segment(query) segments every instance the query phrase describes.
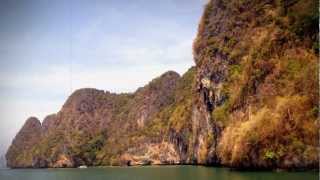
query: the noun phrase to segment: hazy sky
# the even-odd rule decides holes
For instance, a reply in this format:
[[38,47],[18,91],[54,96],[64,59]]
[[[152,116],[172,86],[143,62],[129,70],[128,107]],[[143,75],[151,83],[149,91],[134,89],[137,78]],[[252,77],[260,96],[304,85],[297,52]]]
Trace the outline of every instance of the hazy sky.
[[36,116],[41,120],[47,115],[58,111],[72,91],[79,88],[90,87],[117,92],[131,92],[168,70],[174,70],[182,74],[194,64],[192,57],[192,42],[195,37],[199,20],[206,0],[0,0],[0,118],[1,122],[0,131],[0,154],[6,149],[27,118],[31,116]]

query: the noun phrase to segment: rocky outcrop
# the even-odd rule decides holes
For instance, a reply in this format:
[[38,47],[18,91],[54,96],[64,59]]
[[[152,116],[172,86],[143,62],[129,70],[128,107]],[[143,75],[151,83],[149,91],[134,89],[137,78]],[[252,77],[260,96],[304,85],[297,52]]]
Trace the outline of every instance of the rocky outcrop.
[[136,93],[133,101],[134,105],[132,106],[137,109],[128,114],[136,119],[138,127],[141,128],[143,127],[155,112],[157,112],[163,107],[171,103],[172,99],[173,91],[175,88],[177,80],[180,78],[180,75],[172,71],[168,71],[160,77],[156,79],[149,83],[146,87],[138,89]]
[[318,99],[317,71],[318,63],[317,58],[318,48],[312,45],[318,42],[318,13],[316,1],[272,1],[268,0],[246,1],[235,1],[211,0],[207,5],[199,26],[198,35],[194,42],[194,56],[197,70],[196,79],[197,96],[193,112],[194,146],[194,154],[198,163],[211,164],[220,164],[237,168],[318,168],[318,140],[319,136],[316,132],[319,126],[317,118],[317,103],[314,98]]
[[32,167],[34,163],[33,155],[27,152],[34,147],[40,140],[42,132],[41,125],[40,121],[36,118],[34,117],[30,117],[16,136],[13,141],[6,155],[7,162],[7,166],[10,167],[18,167],[16,168],[25,167]]
[[[173,102],[173,97],[177,81],[180,79],[180,75],[170,70],[152,81],[144,87],[138,89],[137,92],[130,94],[117,94],[89,88],[76,90],[68,99],[59,112],[55,114],[49,115],[44,119],[42,124],[35,118],[28,119],[25,124],[16,137],[7,153],[8,162],[8,166],[17,168],[24,167],[76,167],[82,165],[109,164],[110,160],[105,157],[113,143],[113,140],[123,141],[123,144],[126,148],[130,146],[127,141],[127,135],[135,133],[144,128],[145,124],[152,123],[153,117],[163,109]],[[116,152],[112,152],[111,156],[117,156]],[[122,151],[124,147],[118,149],[114,148]],[[155,144],[152,146],[156,147],[159,145]]]
[[274,168],[293,169],[319,168],[318,106],[319,92],[317,71],[318,41],[318,3],[312,0],[283,1],[271,0],[237,1],[211,0],[207,4],[199,25],[198,34],[194,42],[193,50],[196,66],[191,68],[181,77],[177,73],[170,71],[153,80],[147,85],[132,93],[117,94],[89,88],[77,90],[68,99],[60,111],[45,118],[42,124],[35,118],[30,118],[16,136],[6,155],[8,166],[13,168],[26,167],[67,167],[111,165],[191,164],[220,165],[236,168],[276,169]]
[[43,134],[49,134],[49,132],[55,129],[55,126],[56,128],[58,124],[57,120],[57,116],[56,114],[53,114],[46,116],[42,123],[42,128]]
[[54,168],[70,168],[75,166],[73,160],[69,157],[66,155],[63,154],[59,155],[59,156],[57,160],[52,166]]
[[140,147],[136,148],[128,149],[127,153],[121,155],[120,159],[121,165],[133,166],[136,165],[152,165],[173,164],[178,164],[182,163],[180,161],[179,152],[177,152],[174,145],[167,142],[162,142],[160,143],[153,143],[141,145]]

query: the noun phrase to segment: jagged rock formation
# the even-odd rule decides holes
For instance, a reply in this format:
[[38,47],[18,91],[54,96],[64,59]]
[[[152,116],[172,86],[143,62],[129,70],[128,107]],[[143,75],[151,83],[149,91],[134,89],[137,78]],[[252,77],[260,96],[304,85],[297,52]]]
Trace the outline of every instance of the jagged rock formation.
[[41,135],[41,125],[40,121],[36,118],[34,117],[30,117],[26,122],[13,141],[11,146],[10,147],[6,156],[7,160],[7,163],[9,167],[32,167],[36,164],[33,164],[33,156],[27,152],[34,147],[34,145],[38,143],[40,139]]
[[[74,92],[68,99],[59,112],[48,116],[44,119],[42,124],[35,118],[28,119],[26,123],[15,138],[7,154],[8,164],[9,167],[74,167],[82,165],[99,165],[120,164],[120,160],[121,152],[128,150],[128,154],[135,152],[134,148],[141,148],[128,141],[133,141],[133,137],[139,138],[138,133],[144,131],[146,124],[152,123],[155,116],[164,108],[173,103],[174,99],[174,95],[180,76],[172,70],[166,73],[150,82],[147,86],[140,88],[133,94],[115,94],[94,89],[81,89]],[[168,146],[172,149],[173,145],[162,145],[153,142],[150,151],[162,150],[162,148],[168,149]],[[166,161],[166,153],[161,157]],[[135,140],[137,145],[139,140]],[[160,141],[161,137],[156,138]],[[127,149],[130,145],[131,149]]]
[[200,23],[197,37],[194,42],[194,57],[196,65],[181,77],[177,73],[169,71],[133,93],[125,94],[116,94],[93,89],[79,89],[71,95],[58,113],[47,116],[41,124],[36,118],[30,118],[16,136],[6,156],[8,166],[13,168],[26,167],[76,167],[82,165],[94,166],[99,165],[139,165],[162,164],[188,164],[221,165],[237,168],[315,168],[319,167],[318,144],[319,135],[318,102],[319,95],[317,71],[318,65],[318,2],[311,0],[256,0],[252,1],[224,0],[212,0],[207,4]]
[[318,157],[318,130],[319,126],[318,113],[318,78],[317,74],[318,62],[318,2],[311,0],[304,1],[272,0],[236,1],[212,0],[208,4],[199,26],[198,36],[194,42],[194,56],[197,67],[197,107],[194,112],[199,134],[195,142],[198,147],[195,151],[199,163],[219,164],[239,168],[298,168],[317,167],[319,162]]

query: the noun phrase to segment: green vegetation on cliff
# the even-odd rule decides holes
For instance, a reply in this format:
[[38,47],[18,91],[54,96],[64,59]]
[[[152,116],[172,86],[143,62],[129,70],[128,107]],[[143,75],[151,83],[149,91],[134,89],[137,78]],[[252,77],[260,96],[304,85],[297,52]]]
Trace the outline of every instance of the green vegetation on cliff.
[[258,168],[305,168],[318,166],[318,130],[319,126],[318,107],[319,92],[317,71],[318,67],[318,19],[319,15],[318,8],[318,1],[287,0],[269,1],[260,0],[250,1],[230,1],[216,0],[210,2],[207,6],[199,27],[199,34],[194,43],[194,50],[199,76],[209,77],[210,85],[209,92],[223,98],[223,102],[216,102],[212,99],[214,108],[208,110],[213,123],[224,129],[216,147],[220,162],[225,165],[241,168],[253,167]]
[[319,164],[319,134],[318,101],[319,97],[318,76],[319,61],[318,18],[318,1],[309,0],[212,0],[206,5],[193,46],[193,50],[196,66],[191,68],[181,77],[175,72],[170,71],[153,80],[147,85],[130,94],[117,94],[91,89],[81,89],[72,94],[58,113],[47,117],[42,124],[37,120],[28,120],[16,137],[7,154],[8,166],[13,167],[75,167],[81,165],[137,165],[160,164],[192,164],[221,165],[238,168],[250,168],[273,169],[277,168],[294,169],[317,168]]

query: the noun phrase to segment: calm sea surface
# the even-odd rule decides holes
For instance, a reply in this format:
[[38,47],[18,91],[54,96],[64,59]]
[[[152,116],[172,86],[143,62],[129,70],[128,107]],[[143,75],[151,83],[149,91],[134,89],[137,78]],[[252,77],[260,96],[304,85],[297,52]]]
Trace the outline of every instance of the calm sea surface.
[[209,179],[224,180],[315,180],[319,179],[319,172],[246,172],[232,171],[225,168],[220,168],[196,166],[147,166],[145,167],[104,167],[98,168],[76,169],[20,169],[16,170],[4,169],[0,170],[0,179],[3,180],[205,180]]

